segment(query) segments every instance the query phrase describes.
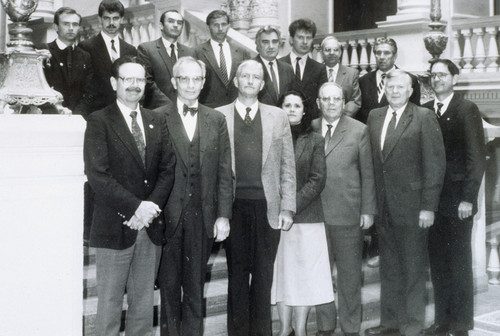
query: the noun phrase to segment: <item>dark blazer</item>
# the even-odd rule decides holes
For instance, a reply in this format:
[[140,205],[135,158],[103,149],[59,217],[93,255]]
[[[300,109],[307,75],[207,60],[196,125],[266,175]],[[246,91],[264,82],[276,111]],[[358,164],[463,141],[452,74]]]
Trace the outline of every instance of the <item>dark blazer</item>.
[[238,67],[244,60],[250,59],[250,54],[245,50],[229,42],[231,53],[231,70],[229,74],[229,83],[227,87],[224,84],[220,70],[215,56],[215,52],[212,47],[209,40],[195,48],[195,57],[206,64],[206,80],[199,99],[201,103],[213,108],[229,104],[235,100],[238,95],[238,90],[234,85],[233,81]]
[[[225,118],[221,113],[203,105],[199,104],[198,125],[200,140],[201,194],[203,219],[209,239],[213,237],[213,228],[215,221],[219,216],[231,219],[233,195],[233,182],[231,166],[231,153],[230,142]],[[181,147],[187,144],[182,140],[185,130],[175,104],[170,108],[166,108],[162,111],[166,116],[167,122],[177,159],[174,185],[164,211],[166,218],[166,237],[170,238],[175,232],[182,213],[187,181],[186,175],[189,158],[185,156],[186,151]]]
[[[308,57],[306,63],[301,81],[295,83],[297,89],[299,89],[308,99],[310,103],[312,118],[311,120],[316,118],[320,116],[316,100],[320,86],[324,83],[328,81],[328,79],[325,67],[320,63]],[[291,65],[293,71],[295,65],[291,64],[291,58],[289,53],[288,55],[278,59]]]
[[258,98],[260,103],[270,105],[277,106],[278,102],[280,96],[290,90],[299,88],[295,80],[294,73],[293,69],[291,65],[277,59],[275,61],[277,65],[278,72],[279,78],[279,93],[276,93],[274,87],[272,83],[271,77],[262,59],[259,55],[254,58],[254,60],[261,63],[264,69],[264,78],[265,84],[263,88],[260,92]]
[[[462,200],[473,204],[473,214],[477,213],[477,199],[478,193],[485,169],[485,159],[486,155],[484,141],[484,132],[480,113],[476,104],[463,98],[455,93],[444,114],[438,120],[443,137],[446,154],[446,171],[439,204],[439,213],[444,216],[451,217],[458,217],[458,206]],[[423,106],[434,110],[434,99]]]
[[[75,47],[71,54],[72,62],[69,67],[67,51],[58,48],[56,41],[47,44],[46,48],[50,51],[51,55],[50,59],[44,66],[44,71],[48,84],[55,90],[59,92],[63,95],[64,100],[62,105],[73,111],[83,97],[84,93],[88,93],[89,88],[93,74],[93,68],[90,54],[78,46]],[[79,111],[74,111],[75,115]]]
[[[388,102],[385,93],[379,104],[378,100],[377,85],[376,74],[376,70],[375,70],[362,76],[359,80],[359,84],[361,92],[361,108],[355,116],[355,120],[356,119],[364,123],[366,123],[370,112],[372,109],[380,107],[387,106]],[[420,106],[420,86],[417,77],[411,74],[410,75],[412,79],[412,84],[413,92],[410,98],[410,102],[416,105]]]
[[320,195],[325,186],[326,176],[326,168],[324,150],[324,140],[321,135],[315,132],[308,132],[298,136],[295,145],[295,155],[296,177],[297,188],[296,205],[296,212],[294,219],[294,223],[317,223],[324,222],[324,218]]
[[[146,65],[148,78],[148,82],[155,82],[159,89],[174,103],[176,99],[176,93],[171,82],[171,79],[173,75],[173,62],[165,48],[161,38],[153,41],[143,43],[138,46],[137,55],[139,60]],[[182,44],[178,43],[178,58],[185,56],[194,56],[194,50]]]
[[339,69],[335,81],[337,84],[341,85],[343,89],[343,93],[345,101],[344,112],[347,116],[353,117],[357,114],[361,107],[362,103],[361,95],[361,91],[359,85],[359,70],[339,64]]
[[[175,157],[170,141],[165,117],[160,113],[141,108],[146,142],[146,165],[144,166],[130,130],[117,105],[115,103],[88,116],[84,142],[84,152],[85,172],[91,186],[95,193],[93,220],[90,236],[90,246],[94,247],[116,249],[124,249],[132,246],[136,239],[138,231],[131,229],[122,223],[131,218],[142,201],[148,200],[153,202],[163,209],[173,184],[174,175]],[[164,223],[163,216],[158,216],[147,229],[148,234],[154,244],[159,245],[163,242]]]
[[367,123],[372,146],[377,196],[378,212],[382,213],[385,201],[395,223],[407,225],[418,225],[419,215],[420,210],[437,211],[446,167],[445,151],[439,125],[433,112],[425,108],[419,107],[409,102],[401,117],[391,138],[385,140],[383,153],[380,144],[381,134],[384,121],[388,107],[377,108],[370,113]]
[[[377,213],[375,186],[375,178],[373,170],[372,150],[368,130],[365,125],[347,116],[342,115],[333,134],[329,144],[325,151],[327,170],[327,178],[326,185],[321,195],[326,222],[336,226],[355,225],[359,226],[361,214],[373,215]],[[321,119],[316,119],[312,125],[321,133]]]

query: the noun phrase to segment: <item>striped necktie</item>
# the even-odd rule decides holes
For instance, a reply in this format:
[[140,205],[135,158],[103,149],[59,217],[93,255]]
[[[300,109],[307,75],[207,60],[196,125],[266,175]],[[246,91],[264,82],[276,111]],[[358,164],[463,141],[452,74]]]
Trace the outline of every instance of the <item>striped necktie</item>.
[[227,67],[223,50],[223,44],[221,43],[219,43],[220,50],[219,54],[220,60],[220,69],[224,84],[227,87],[229,83],[227,68]]
[[132,131],[132,135],[134,139],[136,145],[139,151],[143,163],[145,166],[145,143],[142,131],[138,123],[137,118],[137,111],[131,111],[130,116],[132,119],[131,127]]
[[386,74],[384,73],[381,74],[381,79],[379,84],[377,88],[378,98],[378,102],[380,102],[384,93],[385,82]]

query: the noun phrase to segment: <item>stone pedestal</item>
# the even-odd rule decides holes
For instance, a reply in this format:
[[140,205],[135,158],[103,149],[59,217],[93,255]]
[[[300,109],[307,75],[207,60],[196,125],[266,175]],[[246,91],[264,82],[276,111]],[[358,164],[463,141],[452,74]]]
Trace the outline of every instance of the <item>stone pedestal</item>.
[[3,307],[0,328],[0,335],[82,335],[83,249],[83,186],[84,180],[82,147],[85,122],[81,116],[50,115],[0,115],[0,222],[4,233],[0,237],[0,268],[3,274],[0,278],[0,295]]
[[378,27],[384,27],[396,24],[401,23],[417,22],[428,21],[430,9],[430,1],[414,0],[398,0],[398,9],[396,15],[388,16],[386,21],[377,23]]
[[257,32],[260,28],[264,26],[269,25],[275,26],[279,28],[279,23],[278,0],[251,0],[250,7],[251,25],[250,23],[249,37],[254,38]]

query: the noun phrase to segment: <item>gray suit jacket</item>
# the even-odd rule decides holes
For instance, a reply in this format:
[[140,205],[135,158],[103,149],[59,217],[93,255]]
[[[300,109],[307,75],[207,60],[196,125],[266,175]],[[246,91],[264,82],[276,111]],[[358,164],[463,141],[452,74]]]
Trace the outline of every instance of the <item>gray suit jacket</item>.
[[[280,211],[285,210],[296,212],[296,175],[294,151],[288,117],[284,111],[276,107],[259,103],[259,110],[261,114],[263,136],[262,147],[262,182],[267,204],[267,215],[270,226],[276,230],[278,227],[278,218]],[[231,146],[232,158],[232,169],[234,174],[235,170],[234,141],[234,118],[235,108],[233,103],[217,108],[217,110],[223,113],[226,118]]]
[[[362,123],[344,115],[340,117],[339,122],[325,151],[327,171],[327,178],[326,185],[321,195],[326,224],[333,225],[360,225],[360,214],[377,214],[375,180],[370,140],[367,127]],[[313,123],[314,128],[321,133],[321,119],[317,119]]]
[[339,65],[339,70],[335,80],[336,83],[342,86],[344,95],[345,101],[344,113],[352,117],[358,112],[361,107],[361,91],[359,85],[359,71],[355,69],[343,65]]

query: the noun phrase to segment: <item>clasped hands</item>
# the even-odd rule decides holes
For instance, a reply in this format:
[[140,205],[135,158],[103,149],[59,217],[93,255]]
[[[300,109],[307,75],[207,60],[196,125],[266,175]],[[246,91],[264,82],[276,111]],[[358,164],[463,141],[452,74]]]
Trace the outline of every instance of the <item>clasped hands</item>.
[[161,212],[161,209],[154,202],[148,201],[142,201],[132,217],[128,221],[124,221],[123,224],[135,230],[140,230],[145,227],[147,228],[152,222]]

